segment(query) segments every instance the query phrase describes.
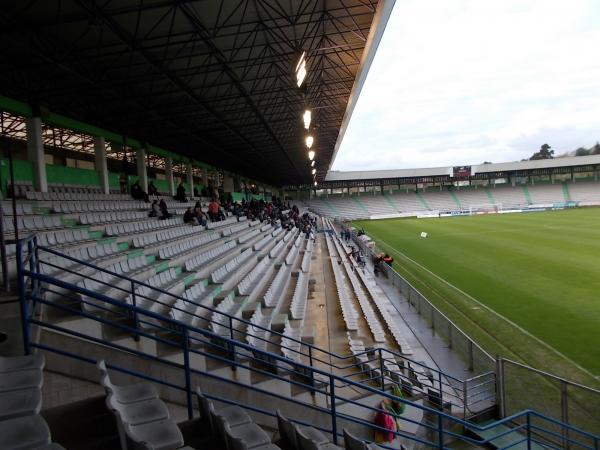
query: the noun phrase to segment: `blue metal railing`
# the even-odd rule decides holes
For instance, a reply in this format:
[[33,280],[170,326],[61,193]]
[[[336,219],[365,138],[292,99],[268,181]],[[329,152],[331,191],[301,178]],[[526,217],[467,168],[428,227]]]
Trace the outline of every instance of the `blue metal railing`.
[[[495,393],[489,393],[490,386],[494,388],[494,372],[488,372],[466,380],[462,380],[442,372],[438,369],[412,359],[388,349],[381,349],[377,351],[369,350],[350,356],[339,355],[290,337],[285,338],[300,345],[300,349],[306,347],[308,351],[291,349],[282,344],[278,346],[296,352],[299,357],[308,358],[309,365],[320,364],[330,366],[332,370],[357,369],[362,365],[358,363],[347,363],[357,356],[366,355],[369,362],[373,362],[382,367],[387,360],[400,359],[410,370],[409,375],[428,373],[437,381],[439,394],[445,397],[446,401],[467,411],[488,403],[495,399]],[[243,326],[267,332],[271,335],[280,339],[284,337],[282,334],[251,323],[243,318],[235,317],[176,295],[162,289],[103,268],[97,267],[49,248],[35,246],[36,251],[40,250],[45,253],[63,258],[85,268],[91,268],[98,272],[103,272],[117,279],[125,280],[131,289],[126,289],[98,279],[92,278],[78,270],[60,267],[48,261],[42,261],[43,266],[59,269],[66,274],[75,275],[81,279],[90,279],[119,291],[123,294],[130,295],[135,306],[136,298],[143,299],[148,299],[157,304],[162,304],[155,299],[136,293],[136,287],[146,287],[159,294],[168,296],[175,300],[184,300],[211,314],[216,314],[220,317],[225,317],[229,324],[229,335],[232,339],[235,333],[234,329]],[[356,370],[349,377],[357,378],[362,377],[364,382],[370,380],[364,378],[367,370]],[[416,385],[413,390],[423,395],[429,395],[428,389]],[[384,374],[382,370],[379,376],[379,385],[385,386]],[[260,336],[246,332],[246,336],[251,336],[259,340],[266,340]],[[410,382],[410,378],[399,374],[395,374],[398,378]],[[162,305],[174,309],[179,309],[172,305],[167,305],[163,301]],[[202,318],[202,322],[214,323],[213,320]],[[479,382],[483,377],[488,377],[484,383]],[[135,311],[133,320],[137,320]],[[471,386],[474,381],[477,385]],[[266,342],[272,343],[272,339]]]
[[[599,437],[530,410],[524,411],[488,425],[482,426],[460,419],[437,409],[397,397],[363,382],[357,382],[330,372],[265,351],[228,337],[217,335],[205,329],[193,327],[144,309],[114,299],[40,272],[39,249],[34,238],[19,242],[17,253],[20,298],[23,317],[23,333],[26,353],[36,348],[86,363],[96,363],[94,359],[84,354],[32,340],[30,330],[32,326],[55,331],[91,344],[98,344],[116,351],[126,352],[132,361],[143,360],[170,367],[184,379],[182,383],[162,379],[154,375],[114,365],[109,367],[125,374],[151,381],[184,394],[189,417],[193,417],[192,384],[194,378],[212,379],[233,386],[237,386],[264,396],[293,404],[297,408],[309,409],[329,417],[330,427],[318,426],[321,430],[330,434],[336,443],[341,435],[337,423],[342,420],[374,431],[391,432],[366,421],[364,417],[383,411],[378,407],[368,406],[359,399],[369,395],[377,395],[419,410],[427,420],[419,421],[401,415],[399,420],[407,425],[424,429],[426,437],[403,431],[393,431],[394,436],[418,442],[430,448],[445,448],[450,440],[459,440],[478,445],[489,443],[503,436],[511,435],[530,446],[534,443],[557,449],[566,442],[572,447],[598,450]],[[133,337],[143,338],[182,352],[183,364],[177,363],[153,354],[125,346],[53,323],[36,313],[41,305],[46,311],[57,310],[91,321]],[[290,387],[300,388],[324,398],[326,406],[319,406],[224,377],[206,370],[199,370],[190,361],[192,355],[236,368],[242,368],[253,374],[264,376]],[[53,288],[60,288],[72,293],[101,302],[127,313],[129,318],[137,316],[139,322],[125,323],[107,316],[102,317],[44,297],[46,293],[52,292]],[[500,425],[507,425],[509,429],[484,439],[467,436],[453,431],[460,427],[476,434]],[[272,417],[273,411],[249,405],[241,405],[251,410]],[[336,405],[353,405],[359,412],[352,414],[340,411]],[[237,404],[232,400],[212,396],[216,400]],[[348,397],[348,388],[359,395]],[[555,432],[550,426],[560,429]]]

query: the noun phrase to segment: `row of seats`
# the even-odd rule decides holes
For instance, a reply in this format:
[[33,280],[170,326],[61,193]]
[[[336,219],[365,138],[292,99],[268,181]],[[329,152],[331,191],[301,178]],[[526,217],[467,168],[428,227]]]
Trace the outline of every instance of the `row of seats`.
[[30,449],[45,450],[65,450],[60,445],[51,442],[51,435],[49,427],[40,414],[42,403],[43,370],[45,365],[45,360],[43,354],[25,356],[7,357],[0,356],[0,448],[4,450],[26,450]]
[[352,331],[358,331],[358,313],[348,293],[343,281],[343,276],[340,270],[336,255],[337,252],[331,242],[331,238],[326,234],[326,240],[329,253],[331,257],[331,262],[333,270],[337,293],[341,308],[343,317],[347,330]]
[[91,212],[114,211],[134,210],[147,209],[147,205],[143,202],[137,201],[122,201],[118,202],[110,201],[57,201],[52,202],[51,209],[53,213],[63,213],[65,214]]
[[[16,216],[18,229],[30,232],[34,232],[42,230],[61,228],[64,226],[61,216],[51,215],[35,215],[31,216]],[[8,234],[14,234],[14,226],[13,217],[4,217],[3,220],[4,232]]]
[[[15,204],[16,208],[16,215],[29,215],[34,214],[33,206],[28,203],[19,203],[21,202]],[[1,205],[4,216],[13,216],[13,207],[12,202],[8,201],[1,201]]]
[[173,219],[159,220],[146,220],[134,222],[120,223],[112,225],[107,225],[105,228],[105,234],[108,236],[112,236],[129,235],[149,232],[166,228],[173,228],[181,225],[181,221],[177,218],[171,218]]
[[84,193],[62,192],[45,192],[27,191],[26,195],[22,196],[31,201],[124,201],[131,200],[131,196],[127,194],[119,194],[117,193],[105,194],[97,192],[95,193]]
[[180,226],[173,227],[163,231],[153,232],[139,236],[134,236],[132,242],[134,248],[143,248],[147,249],[150,247],[162,248],[167,243],[183,237],[188,237],[202,231],[202,228],[194,228],[180,225]]
[[126,211],[116,212],[112,211],[110,212],[88,213],[80,214],[78,219],[80,224],[85,225],[101,224],[115,222],[123,222],[139,220],[146,218],[149,215],[144,211]]

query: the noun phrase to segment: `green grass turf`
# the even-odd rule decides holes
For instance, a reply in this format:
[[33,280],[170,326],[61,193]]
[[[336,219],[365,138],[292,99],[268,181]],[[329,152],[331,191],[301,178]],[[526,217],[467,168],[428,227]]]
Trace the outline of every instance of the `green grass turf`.
[[[530,337],[529,332],[594,375],[600,374],[600,209],[578,209],[543,213],[492,215],[435,219],[396,219],[354,222],[354,226],[363,227],[381,249],[393,254],[396,260],[395,268],[491,353],[519,359],[539,368],[551,371],[590,384],[596,384],[567,360]],[[407,258],[416,262],[525,330],[527,334],[483,308],[453,287],[446,284]],[[426,240],[418,236],[423,230],[430,234]]]

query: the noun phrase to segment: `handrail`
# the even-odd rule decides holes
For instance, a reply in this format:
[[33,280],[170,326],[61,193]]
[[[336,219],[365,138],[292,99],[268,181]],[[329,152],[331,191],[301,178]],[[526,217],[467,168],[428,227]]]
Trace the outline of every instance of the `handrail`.
[[507,358],[502,358],[504,362],[506,362],[531,371],[536,373],[547,377],[560,382],[597,394],[600,394],[600,389],[593,388],[564,378],[542,370],[535,368],[526,365]]
[[[251,358],[265,362],[279,361],[287,365],[292,365],[311,374],[311,380],[316,373],[329,381],[329,391],[292,380],[284,381],[315,390],[329,397],[330,407],[323,407],[323,411],[331,416],[333,429],[325,431],[332,433],[335,443],[340,435],[335,426],[338,418],[369,426],[374,429],[379,428],[355,417],[338,412],[335,407],[336,401],[359,403],[335,393],[335,380],[347,386],[409,405],[437,418],[438,426],[420,422],[420,425],[439,434],[438,444],[422,440],[418,437],[396,432],[393,434],[418,441],[432,447],[444,448],[444,436],[458,438],[478,444],[492,441],[499,436],[493,436],[486,439],[475,439],[456,434],[450,430],[452,426],[443,427],[444,421],[448,421],[455,426],[461,426],[480,431],[485,431],[501,424],[510,424],[522,419],[526,419],[526,425],[519,425],[527,431],[527,441],[532,442],[530,417],[534,416],[594,440],[596,446],[598,442],[598,437],[572,426],[560,422],[531,410],[523,411],[501,420],[484,426],[471,423],[433,408],[406,400],[364,384],[356,382],[299,362],[293,362],[282,356],[259,349],[239,341],[215,334],[207,330],[190,326],[133,305],[127,305],[103,295],[37,272],[35,264],[26,269],[20,257],[18,263],[19,267],[20,285],[25,286],[27,277],[37,284],[41,282],[66,288],[121,307],[125,309],[178,327],[171,331],[184,338],[182,343],[164,339],[140,329],[134,329],[126,325],[70,308],[64,305],[59,305],[38,296],[35,290],[29,294],[25,289],[20,290],[22,304],[28,314],[26,303],[28,299],[46,304],[53,307],[68,308],[79,315],[120,328],[126,327],[130,332],[143,334],[150,339],[160,340],[184,351],[185,363],[181,365],[140,351],[126,348],[130,354],[153,359],[185,370],[186,386],[182,387],[133,371],[128,372],[133,376],[141,376],[156,382],[187,391],[188,414],[193,417],[190,377],[191,372],[219,378],[215,375],[189,367],[189,353],[196,353],[251,370],[268,374],[274,378],[284,380],[280,376],[246,365],[235,359],[232,360],[189,348],[188,341],[191,333],[205,337],[208,344],[216,340],[219,348],[232,348],[234,353],[243,351],[244,355],[253,355]],[[96,340],[107,346],[117,349],[117,344],[70,330],[48,323],[41,319],[25,314],[23,322],[26,327],[31,323],[39,326],[64,330],[68,334],[92,341]],[[27,342],[26,349],[33,346],[83,360],[81,356],[39,343]],[[307,407],[305,403],[289,398],[290,402]],[[378,408],[359,405],[376,412]],[[257,390],[255,386],[243,385],[248,389]],[[537,431],[548,432],[538,426]],[[595,448],[576,443],[585,448]],[[232,380],[220,378],[226,383]],[[22,249],[19,242],[18,254]],[[89,357],[87,362],[94,362]],[[29,338],[28,332],[24,337]]]
[[[349,359],[354,358],[354,355],[341,355],[321,348],[292,337],[286,336],[282,333],[252,323],[248,320],[228,314],[210,307],[185,298],[179,295],[173,294],[158,287],[152,286],[144,282],[136,280],[125,275],[114,272],[105,268],[99,267],[65,254],[59,252],[48,247],[38,245],[37,248],[53,255],[63,257],[67,259],[90,268],[109,274],[114,277],[125,280],[136,285],[146,287],[152,290],[195,305],[211,312],[218,314],[236,322],[259,329],[263,331],[267,331],[276,336],[283,337],[315,351],[342,361]],[[438,368],[429,366],[392,350],[385,349],[385,352],[394,356],[399,357],[408,362],[419,366],[436,373],[442,373]],[[312,358],[339,370],[346,368],[324,359],[317,359],[313,354]],[[443,373],[445,377],[460,383],[465,381],[453,376],[449,374]],[[309,355],[295,350],[294,351],[308,357]],[[68,272],[75,273],[69,269],[62,269]],[[103,284],[101,280],[90,278]],[[77,275],[87,277],[78,272]],[[43,261],[39,261],[45,264],[51,265]],[[365,354],[371,352],[365,350]],[[207,319],[201,318],[204,320],[211,321]]]

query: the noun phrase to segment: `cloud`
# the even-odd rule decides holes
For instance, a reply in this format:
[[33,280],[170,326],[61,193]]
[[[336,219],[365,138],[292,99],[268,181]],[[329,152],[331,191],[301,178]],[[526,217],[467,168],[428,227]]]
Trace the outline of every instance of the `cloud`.
[[559,154],[600,140],[600,60],[600,3],[596,0],[453,0],[398,0],[332,168],[338,170],[388,169],[511,161],[528,157],[547,141]]

